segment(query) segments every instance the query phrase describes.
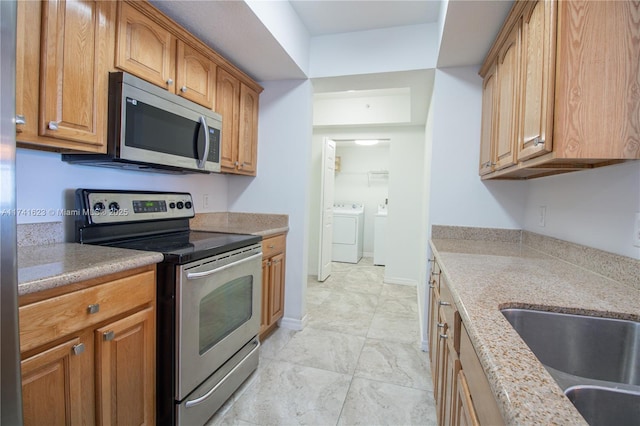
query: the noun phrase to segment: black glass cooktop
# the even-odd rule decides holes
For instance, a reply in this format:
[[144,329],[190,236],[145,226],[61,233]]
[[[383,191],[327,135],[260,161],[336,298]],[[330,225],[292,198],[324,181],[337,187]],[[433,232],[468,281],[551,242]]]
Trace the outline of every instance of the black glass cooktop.
[[103,243],[103,245],[122,248],[158,252],[164,254],[164,261],[177,264],[183,264],[213,256],[260,242],[262,237],[253,235],[221,233],[197,231],[183,231],[173,233],[163,234],[158,236],[134,238],[115,242]]

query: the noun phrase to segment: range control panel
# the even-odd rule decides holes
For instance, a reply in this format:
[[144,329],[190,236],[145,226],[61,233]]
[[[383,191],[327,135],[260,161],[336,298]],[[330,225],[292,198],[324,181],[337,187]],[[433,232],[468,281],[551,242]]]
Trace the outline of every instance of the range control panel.
[[79,214],[89,218],[90,223],[99,224],[109,224],[141,221],[190,218],[195,215],[191,193],[163,192],[147,192],[91,190],[82,189],[76,193],[76,198],[81,204]]

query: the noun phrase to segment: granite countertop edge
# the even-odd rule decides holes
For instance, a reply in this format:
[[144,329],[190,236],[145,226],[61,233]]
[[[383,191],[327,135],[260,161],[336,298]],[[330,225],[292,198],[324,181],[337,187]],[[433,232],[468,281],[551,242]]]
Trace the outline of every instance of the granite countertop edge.
[[276,228],[258,229],[248,226],[218,225],[198,225],[191,228],[195,231],[215,232],[239,234],[247,234],[268,237],[279,234],[287,233],[289,230],[289,226]]
[[[639,320],[640,304],[636,289],[537,251],[520,243],[455,241],[442,239],[432,239],[430,244],[450,288],[451,293],[492,389],[506,423],[512,425],[541,423],[545,424],[586,425],[584,419],[565,396],[562,390],[501,313],[500,309],[507,307],[520,307]],[[615,298],[626,293],[628,298],[617,304]],[[582,289],[576,282],[582,279],[587,283]],[[614,293],[608,300],[605,288]],[[548,287],[548,291],[540,285],[543,281]],[[558,296],[565,293],[564,299]]]
[[[44,245],[18,247],[18,296],[25,295],[77,283],[83,281],[158,263],[162,261],[163,257],[162,253],[68,243],[57,243]],[[26,260],[21,263],[21,258]]]

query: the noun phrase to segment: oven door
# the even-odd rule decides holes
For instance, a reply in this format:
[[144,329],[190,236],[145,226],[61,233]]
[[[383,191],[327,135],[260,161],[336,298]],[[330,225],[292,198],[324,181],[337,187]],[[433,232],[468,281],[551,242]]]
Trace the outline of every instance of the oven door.
[[260,325],[261,287],[261,246],[258,244],[221,255],[180,266],[176,305],[177,309],[176,316],[176,399],[180,402],[258,334]]

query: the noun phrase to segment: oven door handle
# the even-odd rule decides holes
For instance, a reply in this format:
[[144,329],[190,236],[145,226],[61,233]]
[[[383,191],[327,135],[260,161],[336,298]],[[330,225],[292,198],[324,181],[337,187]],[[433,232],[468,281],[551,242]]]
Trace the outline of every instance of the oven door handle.
[[195,406],[205,401],[215,393],[220,386],[224,384],[228,377],[232,376],[238,368],[242,366],[243,362],[253,355],[259,348],[261,346],[259,341],[256,338],[256,347],[253,349],[239,362],[227,373],[223,379],[219,381],[216,385],[205,394],[204,395],[193,400],[187,401],[185,403],[185,407],[188,408]]
[[197,279],[208,276],[212,274],[217,273],[229,268],[236,266],[240,264],[254,259],[259,257],[263,257],[261,252],[248,257],[224,266],[205,271],[199,272],[195,272],[187,273],[187,279]]

